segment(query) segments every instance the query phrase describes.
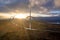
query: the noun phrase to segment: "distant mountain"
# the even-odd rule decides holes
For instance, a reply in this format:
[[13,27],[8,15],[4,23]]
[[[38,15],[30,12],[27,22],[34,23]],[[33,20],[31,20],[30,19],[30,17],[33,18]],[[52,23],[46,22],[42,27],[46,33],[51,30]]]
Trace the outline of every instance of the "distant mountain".
[[56,17],[32,17],[32,20],[38,21],[49,22],[60,22],[60,16]]

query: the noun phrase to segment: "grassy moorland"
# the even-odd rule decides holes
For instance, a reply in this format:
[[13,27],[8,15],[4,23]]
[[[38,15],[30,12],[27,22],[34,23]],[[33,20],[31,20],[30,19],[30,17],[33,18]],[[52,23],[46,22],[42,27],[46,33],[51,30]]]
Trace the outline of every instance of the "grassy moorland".
[[[24,28],[30,27],[29,26],[29,21],[25,20],[18,19],[20,20],[14,20],[8,21],[4,20],[6,21],[0,20],[0,40],[59,40],[58,36],[59,37],[57,34],[59,34],[60,35],[59,33],[54,33],[56,32],[51,31],[53,32],[49,31],[45,31],[49,29],[50,30],[51,29],[52,30],[52,28],[55,29],[54,31],[56,30],[60,28],[60,25],[49,24],[45,22],[40,22],[34,21],[30,22],[32,23],[32,28],[34,29],[38,29],[36,30],[28,30]],[[59,29],[58,31],[60,31]],[[57,29],[56,29],[56,28],[57,28]]]

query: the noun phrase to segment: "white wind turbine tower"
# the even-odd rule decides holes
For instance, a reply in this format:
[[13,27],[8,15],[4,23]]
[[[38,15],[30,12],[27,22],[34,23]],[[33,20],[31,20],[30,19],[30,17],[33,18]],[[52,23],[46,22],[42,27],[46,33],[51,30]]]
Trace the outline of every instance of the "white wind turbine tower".
[[30,15],[29,22],[29,27],[24,29],[31,30],[36,30],[38,29],[33,29],[32,27],[32,23],[30,22],[32,22],[31,18],[32,10],[31,11],[32,6],[30,2],[29,8],[30,12],[29,10]]

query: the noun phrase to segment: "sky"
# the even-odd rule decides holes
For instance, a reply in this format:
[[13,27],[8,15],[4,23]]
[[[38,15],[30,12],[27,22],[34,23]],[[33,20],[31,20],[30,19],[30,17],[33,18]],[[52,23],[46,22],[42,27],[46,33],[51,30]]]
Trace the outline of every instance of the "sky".
[[0,0],[0,13],[8,13],[13,12],[18,13],[16,12],[24,13],[28,13],[30,9],[29,9],[31,6],[32,13],[45,13],[45,14],[50,11],[53,10],[60,10],[60,0]]

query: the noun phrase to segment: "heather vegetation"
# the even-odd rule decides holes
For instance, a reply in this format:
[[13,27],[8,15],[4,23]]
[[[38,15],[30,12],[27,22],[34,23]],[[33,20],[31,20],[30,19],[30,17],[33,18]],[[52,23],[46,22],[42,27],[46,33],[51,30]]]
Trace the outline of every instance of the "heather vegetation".
[[[29,30],[24,28],[30,27],[29,26],[29,21],[25,20],[16,20],[8,21],[4,20],[6,21],[1,20],[0,23],[0,40],[59,40],[60,35],[59,37],[60,34],[59,33],[60,29],[59,31],[60,25],[53,24],[49,24],[45,22],[31,21],[32,27],[32,29],[38,29],[36,30]],[[51,30],[51,31],[50,32],[50,30]],[[56,31],[56,32],[55,33],[55,31]]]

